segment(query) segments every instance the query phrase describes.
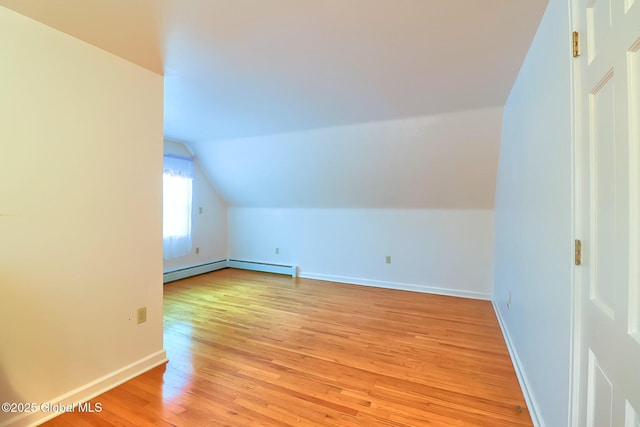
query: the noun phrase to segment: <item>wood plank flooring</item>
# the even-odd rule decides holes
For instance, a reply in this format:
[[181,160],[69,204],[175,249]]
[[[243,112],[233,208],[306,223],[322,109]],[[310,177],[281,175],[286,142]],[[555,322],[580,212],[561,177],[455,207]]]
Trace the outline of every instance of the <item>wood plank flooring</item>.
[[165,343],[170,363],[140,376],[94,399],[102,404],[102,413],[67,413],[49,422],[47,426],[118,426],[139,425],[174,426],[528,426],[532,424],[491,304],[483,301],[350,285],[228,269],[168,284],[164,287]]

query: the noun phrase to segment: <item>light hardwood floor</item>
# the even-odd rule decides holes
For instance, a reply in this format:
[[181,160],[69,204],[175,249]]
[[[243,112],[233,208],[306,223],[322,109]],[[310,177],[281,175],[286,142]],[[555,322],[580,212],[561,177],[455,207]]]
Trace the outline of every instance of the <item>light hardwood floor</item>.
[[228,269],[168,284],[164,287],[165,343],[170,363],[140,376],[94,399],[102,404],[102,413],[67,413],[49,422],[48,426],[124,426],[128,425],[181,426],[310,426],[524,426],[532,424],[490,302],[350,285]]

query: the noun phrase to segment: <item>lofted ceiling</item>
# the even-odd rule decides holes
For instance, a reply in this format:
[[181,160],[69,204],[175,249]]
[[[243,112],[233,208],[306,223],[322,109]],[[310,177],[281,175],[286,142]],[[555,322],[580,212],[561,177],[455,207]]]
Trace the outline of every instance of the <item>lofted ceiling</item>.
[[[362,157],[362,141],[370,131],[369,123],[381,123],[382,129],[396,129],[397,136],[378,139],[397,145],[408,157],[424,152],[424,146],[443,146],[444,164],[458,165],[492,139],[491,156],[478,156],[482,164],[473,166],[487,178],[481,184],[489,187],[482,202],[469,201],[468,207],[490,207],[493,203],[499,129],[492,117],[491,134],[484,128],[473,129],[481,120],[471,119],[466,124],[445,119],[449,130],[426,131],[415,123],[460,112],[479,111],[477,117],[484,117],[487,109],[503,107],[548,1],[546,0],[105,0],[0,0],[0,4],[165,76],[165,137],[187,143],[197,152],[206,171],[231,205],[268,205],[267,200],[283,200],[277,205],[357,205],[450,207],[461,203],[432,202],[443,197],[414,189],[400,202],[387,201],[389,194],[359,198],[361,182],[374,177],[375,163],[385,158],[384,149],[376,148],[360,177],[341,177],[351,195],[306,202],[308,196],[281,197],[279,191],[299,194],[285,184],[281,190],[260,189],[260,179],[253,179],[252,165],[265,159],[256,157],[261,150],[238,150],[256,143],[281,149],[296,139],[313,151],[321,129],[342,129],[331,145],[335,156],[346,158]],[[406,158],[414,173],[406,182],[437,182],[440,167],[428,160],[431,170],[419,168],[414,159]],[[403,159],[396,160],[399,170],[389,172],[387,186],[400,189]],[[227,162],[239,168],[226,172],[248,186],[233,185],[218,173]],[[284,152],[285,165],[309,159],[309,152],[299,153],[297,159]],[[286,178],[295,181],[322,182],[321,177],[302,177],[301,171]],[[246,157],[246,162],[228,160],[230,155]],[[459,139],[459,126],[467,126],[464,138]],[[358,132],[357,142],[344,136]],[[417,129],[423,129],[409,138],[402,136]],[[463,181],[452,186],[464,188]],[[481,134],[479,143],[472,135]],[[397,126],[407,119],[405,128]],[[325,133],[333,138],[336,131]],[[404,147],[410,140],[413,148]],[[336,147],[335,140],[345,142]]]
[[216,188],[232,206],[246,207],[351,208],[398,208],[489,209],[493,207],[502,116],[502,107],[482,109],[406,119],[374,122],[259,137],[191,144],[208,176],[216,183]]

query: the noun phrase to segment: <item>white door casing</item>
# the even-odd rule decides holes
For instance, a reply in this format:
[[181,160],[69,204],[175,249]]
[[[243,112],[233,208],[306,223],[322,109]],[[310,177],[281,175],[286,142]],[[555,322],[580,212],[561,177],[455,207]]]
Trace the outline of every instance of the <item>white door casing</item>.
[[580,55],[574,64],[575,176],[575,237],[582,240],[583,264],[575,270],[574,365],[572,425],[594,427],[618,426],[623,427],[640,427],[640,171],[640,6],[640,0],[575,0],[572,5],[574,27],[580,34]]

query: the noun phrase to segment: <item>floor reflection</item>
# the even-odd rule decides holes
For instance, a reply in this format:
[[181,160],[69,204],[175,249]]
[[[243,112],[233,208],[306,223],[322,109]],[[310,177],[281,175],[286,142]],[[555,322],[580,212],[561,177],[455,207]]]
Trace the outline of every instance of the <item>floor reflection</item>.
[[192,332],[193,328],[191,322],[183,321],[172,321],[165,324],[164,339],[164,344],[169,362],[164,373],[163,378],[162,392],[163,402],[167,404],[177,403],[180,399],[190,388],[194,371],[193,366],[191,347],[193,341]]

